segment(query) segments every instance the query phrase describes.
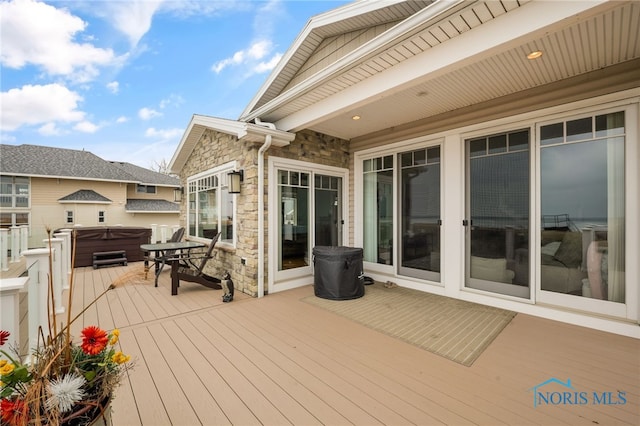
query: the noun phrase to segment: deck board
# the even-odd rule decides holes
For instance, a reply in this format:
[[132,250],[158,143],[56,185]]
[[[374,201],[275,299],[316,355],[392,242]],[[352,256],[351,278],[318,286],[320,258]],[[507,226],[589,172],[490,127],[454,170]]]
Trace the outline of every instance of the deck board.
[[[547,425],[640,424],[640,341],[634,339],[520,314],[515,318],[469,368],[301,301],[314,292],[308,286],[256,299],[238,292],[233,303],[221,303],[221,290],[212,290],[188,282],[181,285],[178,296],[171,296],[169,270],[165,268],[155,289],[151,273],[146,283],[126,284],[108,292],[80,321],[85,326],[95,321],[104,328],[120,327],[120,347],[137,361],[117,392],[114,404],[114,425],[238,424],[243,425],[325,424],[330,425],[416,424]],[[626,405],[601,405],[533,406],[532,388],[550,378],[570,379],[577,390],[590,392],[626,391]],[[74,311],[108,285],[132,267],[77,268]]]

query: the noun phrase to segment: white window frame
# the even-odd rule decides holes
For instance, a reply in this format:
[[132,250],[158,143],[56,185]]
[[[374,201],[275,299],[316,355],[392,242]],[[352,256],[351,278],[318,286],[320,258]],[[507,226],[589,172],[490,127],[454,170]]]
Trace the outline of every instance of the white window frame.
[[[73,210],[65,210],[65,214],[64,223],[67,224],[74,224],[75,222],[75,215]],[[71,221],[68,220],[71,219]]]
[[[218,230],[222,230],[222,208],[220,208],[222,201],[222,188],[228,188],[228,173],[237,170],[238,165],[236,161],[232,161],[197,174],[187,178],[187,184],[185,188],[186,206],[186,222],[187,236],[189,240],[197,241],[208,243],[211,239],[190,235],[191,224],[189,222],[191,216],[189,199],[190,195],[190,184],[194,183],[201,179],[217,175],[218,183],[216,194],[216,201],[218,206],[217,215]],[[233,211],[232,226],[232,240],[226,240],[219,239],[215,245],[230,248],[236,248],[237,242],[237,198],[238,194],[229,194],[232,198],[232,207]],[[199,207],[196,206],[196,212]],[[196,196],[196,204],[198,201]]]
[[99,224],[103,224],[106,223],[106,211],[102,210],[99,210],[98,213],[98,222]]

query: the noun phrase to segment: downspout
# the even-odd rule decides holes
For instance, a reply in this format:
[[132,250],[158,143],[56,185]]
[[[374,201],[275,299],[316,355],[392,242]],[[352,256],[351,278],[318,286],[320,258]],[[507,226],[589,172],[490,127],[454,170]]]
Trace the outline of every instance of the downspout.
[[[264,236],[265,232],[264,228],[264,154],[270,147],[272,143],[272,135],[268,134],[265,137],[265,141],[258,151],[258,298],[264,297],[264,284],[265,268],[264,264],[265,260],[265,251]],[[259,118],[255,118],[255,123],[276,130],[275,124],[262,122]]]

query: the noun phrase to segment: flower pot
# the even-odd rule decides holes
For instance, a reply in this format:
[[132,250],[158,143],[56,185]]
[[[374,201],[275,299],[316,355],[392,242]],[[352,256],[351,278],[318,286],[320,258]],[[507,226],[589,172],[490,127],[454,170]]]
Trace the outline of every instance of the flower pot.
[[94,421],[89,424],[89,426],[112,426],[113,424],[111,414],[111,400],[109,399],[106,404],[104,409],[101,414],[98,414],[98,417]]

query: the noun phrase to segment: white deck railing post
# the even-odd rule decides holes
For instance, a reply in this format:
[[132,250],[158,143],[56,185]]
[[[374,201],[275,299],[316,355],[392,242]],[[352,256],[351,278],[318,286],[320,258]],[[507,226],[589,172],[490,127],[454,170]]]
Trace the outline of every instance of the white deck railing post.
[[157,243],[158,239],[157,238],[157,224],[151,224],[151,243],[153,244]]
[[160,228],[161,234],[161,243],[166,243],[167,241],[167,229],[168,229],[167,225],[161,225],[161,230]]
[[20,228],[20,254],[28,249],[29,231],[29,226],[27,225],[21,225]]
[[0,231],[0,268],[2,271],[6,271],[9,269],[8,262],[9,264],[8,255],[9,252],[8,247],[8,229],[2,228]]
[[22,254],[25,256],[29,280],[28,285],[28,320],[29,348],[30,352],[37,347],[38,339],[38,330],[41,326],[45,339],[48,337],[48,311],[47,307],[48,301],[49,252],[49,248],[29,249]]
[[11,263],[19,262],[20,248],[20,231],[19,227],[15,226],[11,226]]
[[[22,291],[29,278],[27,277],[20,277],[0,280],[0,322],[2,330],[10,332],[10,345],[20,350],[20,327],[19,323],[20,319],[19,310],[19,292]],[[4,356],[0,354],[0,359]]]
[[61,251],[61,267],[62,289],[67,291],[70,287],[71,265],[71,232],[64,230],[54,234],[55,237],[62,240]]
[[53,287],[55,303],[55,313],[60,314],[65,312],[65,309],[62,303],[62,292],[63,288],[62,277],[62,258],[61,254],[62,248],[62,239],[56,238],[42,240],[47,246],[51,243],[52,251],[52,257]]

